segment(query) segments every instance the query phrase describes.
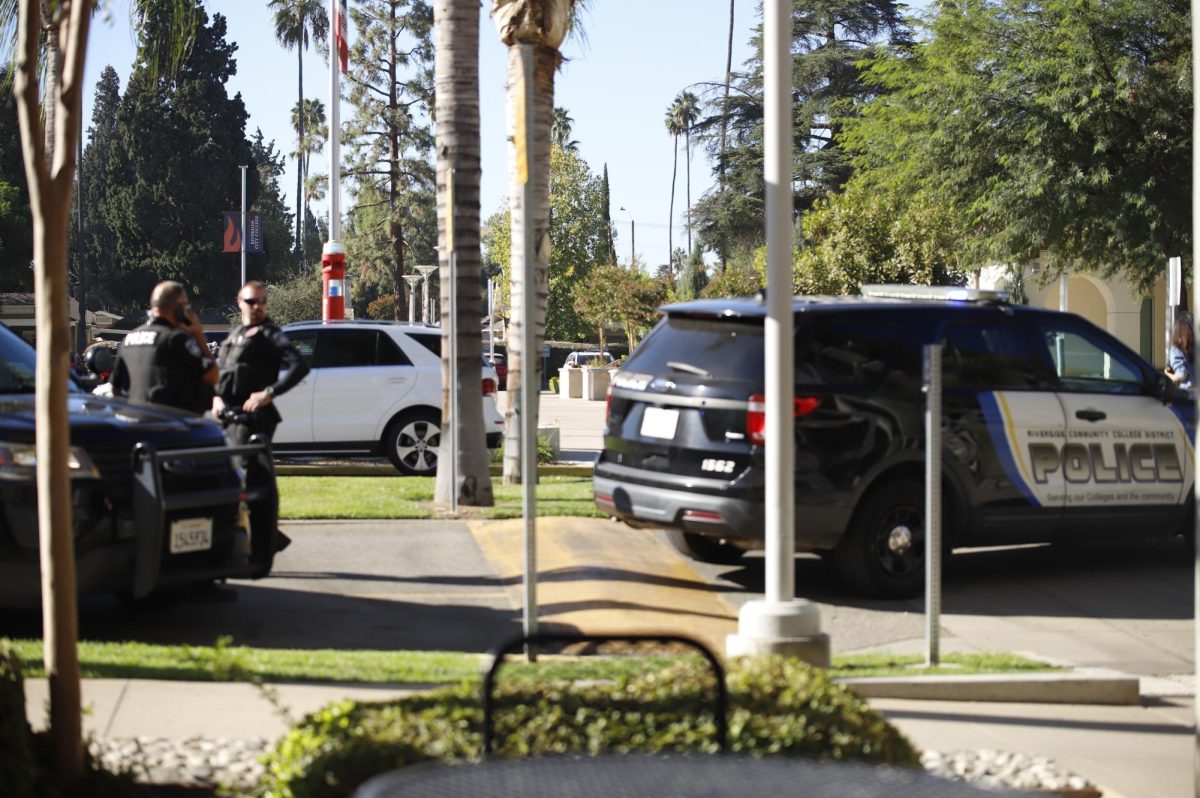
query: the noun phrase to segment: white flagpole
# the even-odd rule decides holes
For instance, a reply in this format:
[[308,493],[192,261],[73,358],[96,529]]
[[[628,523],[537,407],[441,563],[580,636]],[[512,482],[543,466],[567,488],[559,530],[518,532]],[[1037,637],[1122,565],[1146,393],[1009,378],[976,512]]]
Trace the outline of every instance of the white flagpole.
[[[330,173],[329,192],[329,242],[340,242],[340,110],[339,57],[337,43],[331,39],[330,45],[329,120],[330,129],[329,143]],[[329,29],[331,33],[335,30],[338,0],[329,0]]]

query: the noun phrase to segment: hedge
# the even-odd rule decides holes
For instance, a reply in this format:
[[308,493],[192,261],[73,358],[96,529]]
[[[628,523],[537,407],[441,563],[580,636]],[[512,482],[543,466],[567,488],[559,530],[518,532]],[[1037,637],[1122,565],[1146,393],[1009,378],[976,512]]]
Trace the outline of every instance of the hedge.
[[[664,669],[607,683],[504,683],[502,670],[494,722],[499,754],[509,756],[640,752],[716,753],[715,724],[712,709],[713,680],[705,666],[697,661],[683,660]],[[424,761],[476,760],[481,754],[482,715],[479,685],[471,684],[432,691],[389,702],[368,703],[338,702],[306,717],[283,737],[266,757],[266,774],[257,795],[274,798],[332,798],[349,795],[367,779],[382,772]],[[731,750],[734,754],[800,756],[838,760],[854,760],[917,767],[919,755],[903,735],[850,690],[831,681],[824,672],[794,660],[766,657],[734,661],[727,679],[731,705],[728,717]]]

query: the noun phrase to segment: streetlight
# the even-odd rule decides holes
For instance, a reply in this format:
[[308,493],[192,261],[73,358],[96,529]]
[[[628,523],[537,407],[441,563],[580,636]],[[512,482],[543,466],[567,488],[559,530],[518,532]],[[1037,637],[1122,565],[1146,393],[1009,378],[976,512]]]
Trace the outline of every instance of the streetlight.
[[411,275],[404,275],[404,279],[408,284],[410,288],[408,300],[408,321],[415,324],[416,318],[416,307],[417,287],[423,278],[419,275]]
[[635,233],[636,235],[635,222],[631,213],[623,205],[618,209],[630,215],[631,234],[631,250],[630,269],[636,269],[635,252]]
[[419,265],[415,267],[422,276],[424,281],[422,288],[422,322],[427,325],[430,324],[431,309],[429,303],[429,277],[438,267],[435,265]]

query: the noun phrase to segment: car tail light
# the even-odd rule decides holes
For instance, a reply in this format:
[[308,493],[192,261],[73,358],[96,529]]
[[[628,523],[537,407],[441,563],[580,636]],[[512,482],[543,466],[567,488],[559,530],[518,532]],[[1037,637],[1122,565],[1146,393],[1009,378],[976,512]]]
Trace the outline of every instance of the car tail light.
[[483,396],[488,396],[496,393],[497,387],[497,381],[489,378],[484,378],[482,381],[482,392]]
[[607,494],[599,493],[595,493],[595,500],[599,503],[615,506],[615,502],[612,496]]
[[607,426],[609,421],[611,410],[611,400],[612,386],[610,382],[607,388],[606,392],[605,421],[605,425]]
[[[765,443],[765,397],[762,393],[749,396],[746,419],[746,433],[752,443]],[[820,399],[816,397],[795,397],[793,401],[794,417],[799,418],[810,414],[815,411],[820,404]]]

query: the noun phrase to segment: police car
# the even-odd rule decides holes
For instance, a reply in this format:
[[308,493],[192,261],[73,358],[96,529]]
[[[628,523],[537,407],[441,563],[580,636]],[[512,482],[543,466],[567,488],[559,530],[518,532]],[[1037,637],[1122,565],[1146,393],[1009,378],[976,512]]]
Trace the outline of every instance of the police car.
[[[829,552],[844,577],[862,593],[901,597],[921,591],[924,572],[924,407],[921,350],[928,343],[943,341],[943,527],[950,547],[1191,533],[1194,417],[1192,399],[1113,336],[1077,316],[1015,305],[1002,293],[965,288],[864,287],[862,297],[795,298],[795,533],[797,550]],[[603,511],[634,526],[663,527],[675,548],[702,561],[732,562],[764,543],[764,459],[763,327],[766,306],[758,299],[721,299],[673,304],[613,380],[603,449],[594,470],[595,501]]]

